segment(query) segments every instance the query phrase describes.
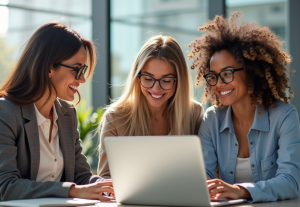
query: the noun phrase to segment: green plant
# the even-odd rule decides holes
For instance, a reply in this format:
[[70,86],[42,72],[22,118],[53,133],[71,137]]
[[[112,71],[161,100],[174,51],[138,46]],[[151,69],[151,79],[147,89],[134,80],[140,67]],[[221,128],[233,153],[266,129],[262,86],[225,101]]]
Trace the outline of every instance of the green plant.
[[100,108],[97,108],[96,112],[92,113],[93,111],[93,107],[90,107],[86,109],[86,102],[87,101],[83,100],[82,101],[78,108],[76,108],[78,121],[78,126],[80,138],[84,147],[83,148],[83,153],[84,153],[86,157],[92,156],[93,152],[95,148],[97,147],[93,146],[92,137],[94,137],[98,124],[103,114],[103,110],[99,107]]

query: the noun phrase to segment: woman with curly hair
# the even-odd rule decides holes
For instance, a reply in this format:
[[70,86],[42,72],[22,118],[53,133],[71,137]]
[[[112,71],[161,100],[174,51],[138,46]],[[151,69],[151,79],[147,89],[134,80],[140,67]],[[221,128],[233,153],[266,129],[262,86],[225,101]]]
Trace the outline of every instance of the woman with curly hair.
[[[205,113],[199,132],[205,161],[207,177],[207,183],[210,195],[214,199],[220,199],[226,197],[232,199],[244,198],[250,202],[283,200],[299,197],[300,173],[300,143],[299,120],[296,108],[289,103],[293,94],[289,82],[288,76],[290,72],[288,65],[292,59],[282,50],[282,42],[266,27],[261,27],[253,23],[245,23],[239,24],[239,13],[234,13],[228,21],[220,16],[216,16],[214,20],[210,21],[203,27],[198,29],[209,31],[192,42],[189,46],[192,50],[188,58],[194,57],[194,61],[191,67],[198,70],[197,84],[206,80],[204,100],[209,99],[213,105]],[[218,165],[220,178],[215,178],[215,173]]]

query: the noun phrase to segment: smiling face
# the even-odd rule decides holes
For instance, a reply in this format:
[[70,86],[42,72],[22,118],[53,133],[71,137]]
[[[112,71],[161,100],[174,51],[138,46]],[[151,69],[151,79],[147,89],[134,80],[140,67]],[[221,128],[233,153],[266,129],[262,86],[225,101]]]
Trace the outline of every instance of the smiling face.
[[[166,90],[162,89],[157,80],[152,88],[146,88],[142,86],[141,85],[141,90],[145,97],[146,97],[149,107],[160,108],[160,107],[164,109],[166,107],[168,99],[170,99],[174,94],[176,90],[177,82],[176,80],[171,90]],[[145,64],[141,70],[141,75],[147,75],[156,79],[167,78],[165,77],[170,77],[177,78],[176,73],[174,69],[164,60],[156,58],[151,58],[153,59],[148,60]],[[163,84],[162,81],[164,80],[161,80],[161,84]],[[151,81],[151,78],[147,78],[150,79]]]
[[[85,79],[83,74],[78,80],[75,79],[76,71],[70,68],[65,67],[63,66],[59,66],[59,68],[55,69],[50,69],[49,76],[51,81],[57,92],[57,97],[61,98],[61,99],[69,101],[73,101],[74,100],[74,96],[77,91],[78,86],[79,87],[80,83],[85,83]],[[74,56],[69,59],[62,62],[62,64],[73,67],[81,68],[85,63],[87,59],[87,53],[84,47],[82,46],[79,50]],[[55,93],[55,91],[52,92]]]
[[[232,82],[226,84],[218,77],[217,85],[211,87],[220,99],[223,105],[227,106],[229,105],[233,105],[241,103],[241,104],[245,103],[250,104],[250,96],[248,93],[247,79],[247,75],[245,70],[240,70],[242,71],[237,71],[233,73],[234,78]],[[243,66],[238,64],[233,56],[230,52],[226,50],[221,51],[217,52],[211,57],[210,64],[210,73],[219,73],[227,69],[234,69],[243,68]]]

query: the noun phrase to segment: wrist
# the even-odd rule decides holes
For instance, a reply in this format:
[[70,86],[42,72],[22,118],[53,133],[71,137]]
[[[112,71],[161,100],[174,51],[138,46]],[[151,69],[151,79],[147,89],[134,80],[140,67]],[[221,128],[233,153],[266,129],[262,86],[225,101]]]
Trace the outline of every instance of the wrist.
[[78,197],[76,196],[77,192],[76,185],[74,184],[69,188],[68,197],[71,198]]
[[235,185],[239,188],[239,198],[246,199],[252,198],[251,197],[251,196],[248,190],[245,188],[239,185]]
[[97,179],[95,183],[101,182],[100,183],[106,180],[104,179],[106,178],[99,177],[101,178]]

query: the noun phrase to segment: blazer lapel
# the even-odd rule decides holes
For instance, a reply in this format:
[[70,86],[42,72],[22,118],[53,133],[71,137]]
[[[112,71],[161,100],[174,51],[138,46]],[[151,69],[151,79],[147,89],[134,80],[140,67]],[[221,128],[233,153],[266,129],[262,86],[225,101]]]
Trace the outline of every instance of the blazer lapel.
[[32,180],[36,180],[39,167],[40,157],[40,148],[39,139],[38,126],[35,111],[33,104],[22,106],[21,105],[22,110],[22,114],[24,119],[29,120],[24,125],[26,135],[28,142],[30,154],[31,164],[30,169],[30,179]]
[[64,165],[65,177],[66,181],[72,182],[74,181],[75,163],[75,150],[74,145],[75,147],[74,138],[74,121],[72,117],[68,115],[67,111],[60,103],[58,99],[55,102],[56,111],[58,116],[57,122],[58,128],[60,146],[62,151],[64,161]]

